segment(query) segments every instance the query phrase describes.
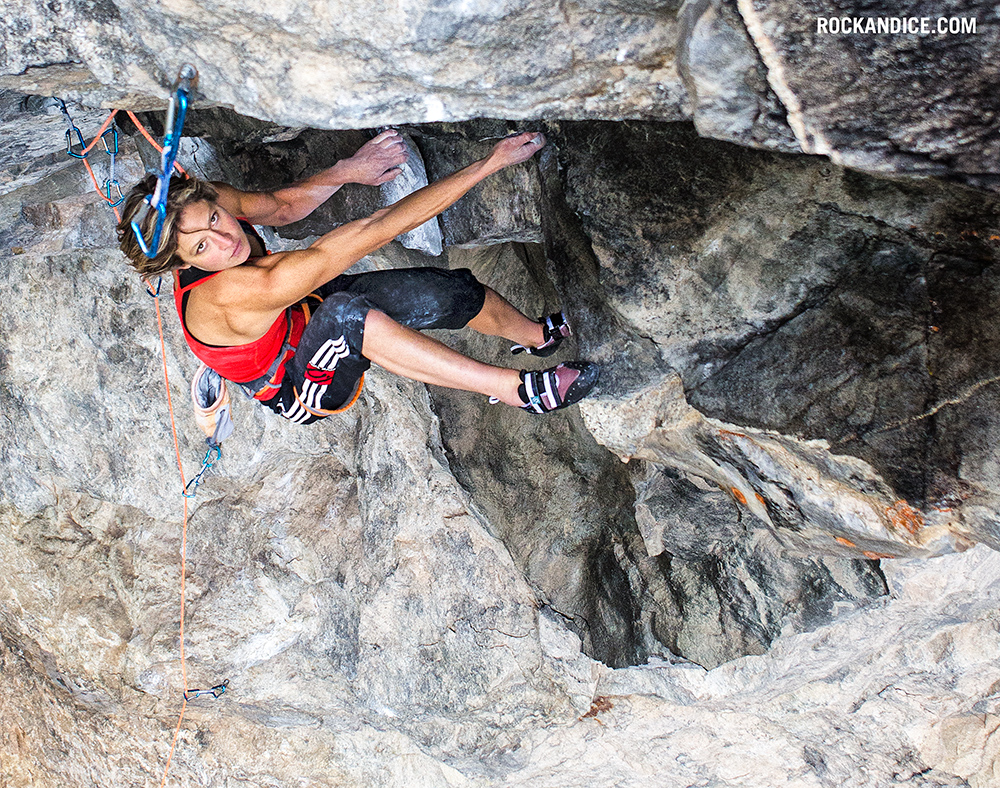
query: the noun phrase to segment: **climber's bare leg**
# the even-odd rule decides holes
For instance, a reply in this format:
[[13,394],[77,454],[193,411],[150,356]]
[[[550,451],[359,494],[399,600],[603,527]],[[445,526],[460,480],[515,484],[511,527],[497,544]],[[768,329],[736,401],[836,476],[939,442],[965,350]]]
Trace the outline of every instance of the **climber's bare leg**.
[[429,384],[479,393],[495,397],[510,405],[519,406],[523,403],[517,392],[520,381],[519,371],[490,366],[474,360],[455,351],[438,341],[399,324],[380,311],[370,310],[366,315],[362,352],[366,358],[395,374]]
[[493,290],[486,286],[486,297],[483,308],[467,325],[480,333],[492,336],[500,336],[526,347],[536,347],[542,344],[545,340],[542,324],[529,319]]

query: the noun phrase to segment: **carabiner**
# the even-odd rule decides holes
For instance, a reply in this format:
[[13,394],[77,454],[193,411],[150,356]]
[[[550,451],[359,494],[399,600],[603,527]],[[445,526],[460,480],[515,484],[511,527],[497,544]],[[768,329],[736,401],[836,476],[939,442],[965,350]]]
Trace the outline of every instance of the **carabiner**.
[[151,287],[149,282],[147,280],[143,280],[146,291],[149,296],[155,299],[159,297],[161,286],[163,281],[162,277],[157,277],[157,281],[155,290]]
[[[86,145],[83,139],[81,131],[75,125],[66,131],[66,136],[67,148],[66,153],[73,158],[84,159],[87,157]],[[72,138],[75,133],[80,150],[79,154],[73,150],[74,143]]]
[[[150,259],[155,257],[159,247],[162,226],[165,221],[166,207],[165,201],[154,207],[152,201],[152,195],[145,197],[143,205],[136,217],[131,221],[131,227],[142,252]],[[150,210],[155,210],[157,214],[153,235],[151,242],[147,244],[140,225]],[[157,191],[161,188],[158,182]]]
[[182,496],[189,498],[194,498],[198,488],[204,476],[221,457],[221,444],[209,445],[200,470],[186,485]]
[[[119,150],[119,137],[117,125],[113,122],[111,127],[106,130],[101,137],[106,152],[112,157],[118,154]],[[112,138],[112,143],[110,146],[107,139],[110,134]]]
[[[146,198],[145,207],[131,223],[131,228],[142,251],[149,258],[154,258],[159,250],[162,228],[165,221],[167,196],[169,188],[169,183],[177,153],[188,104],[188,92],[197,80],[197,71],[192,65],[184,65],[179,71],[174,93],[168,105],[160,169],[154,193]],[[153,228],[152,239],[147,243],[140,226],[151,208],[158,214]]]
[[[116,207],[125,201],[125,197],[121,188],[120,183],[116,180],[106,179],[104,186],[106,199],[111,207]],[[112,189],[114,189],[118,199],[114,199],[112,193]]]
[[210,695],[216,699],[222,696],[226,692],[229,682],[227,678],[224,682],[209,689],[193,689],[185,690],[183,694],[186,701],[199,697]]

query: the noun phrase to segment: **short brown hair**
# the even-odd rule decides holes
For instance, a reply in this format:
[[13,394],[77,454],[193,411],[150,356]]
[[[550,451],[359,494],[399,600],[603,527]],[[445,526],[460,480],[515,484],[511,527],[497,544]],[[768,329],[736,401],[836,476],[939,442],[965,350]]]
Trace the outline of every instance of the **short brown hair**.
[[[165,212],[165,219],[162,227],[159,246],[154,257],[150,258],[142,251],[131,227],[131,223],[141,211],[146,198],[155,191],[157,179],[156,174],[149,174],[131,189],[125,201],[117,231],[120,248],[138,273],[146,279],[160,275],[180,267],[185,263],[176,256],[177,244],[177,221],[181,212],[186,206],[202,201],[215,202],[218,193],[211,184],[195,177],[175,175],[170,180]],[[150,209],[139,225],[147,244],[151,241],[157,218],[156,212]]]

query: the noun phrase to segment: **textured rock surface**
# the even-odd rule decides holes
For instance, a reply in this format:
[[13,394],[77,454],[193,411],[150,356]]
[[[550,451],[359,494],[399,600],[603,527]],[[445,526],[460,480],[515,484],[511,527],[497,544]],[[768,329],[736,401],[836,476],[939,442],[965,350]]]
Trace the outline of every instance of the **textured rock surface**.
[[[922,563],[885,564],[892,599],[874,562],[853,560],[863,547],[936,550],[930,498],[911,497],[926,525],[912,535],[895,497],[909,475],[893,472],[897,448],[864,447],[840,456],[786,413],[776,384],[760,393],[751,374],[736,375],[743,355],[811,313],[828,321],[827,288],[873,321],[871,269],[888,239],[914,250],[886,258],[887,278],[904,278],[910,258],[939,262],[952,305],[935,324],[948,337],[949,398],[932,435],[949,449],[964,534],[987,540],[995,510],[990,440],[994,346],[973,286],[989,279],[995,252],[988,235],[935,241],[935,233],[988,228],[995,204],[949,187],[876,181],[813,163],[696,141],[689,129],[637,123],[626,128],[565,123],[548,128],[553,145],[509,187],[534,184],[547,245],[502,244],[429,258],[394,244],[365,265],[469,264],[532,315],[567,305],[578,329],[569,349],[602,361],[606,374],[593,406],[541,420],[458,393],[432,391],[374,372],[356,409],[312,429],[299,430],[237,398],[238,434],[228,441],[223,473],[210,475],[194,502],[188,541],[186,644],[189,687],[231,681],[226,696],[190,703],[172,766],[173,782],[210,785],[729,785],[988,785],[995,777],[997,555],[983,548]],[[10,183],[0,238],[2,455],[4,478],[0,554],[11,571],[0,582],[2,776],[14,785],[152,784],[160,777],[179,705],[178,614],[179,485],[164,412],[152,304],[111,247],[112,221],[76,168],[37,178],[28,166],[19,185]],[[265,126],[217,112],[191,121],[202,137],[185,142],[184,158],[203,172],[258,187],[285,182],[332,160],[365,137]],[[826,335],[824,350],[865,356],[853,395],[822,385],[810,429],[840,430],[833,402],[861,403],[895,365],[871,351],[873,331]],[[184,377],[195,367],[167,314],[168,360],[188,475],[200,457],[200,434],[186,415]],[[488,130],[477,125],[413,130],[431,172],[435,149],[466,157]],[[480,242],[513,236],[528,224],[486,194],[466,207]],[[300,239],[380,205],[385,195],[347,188],[315,222],[289,230]],[[890,376],[890,394],[870,395],[878,419],[908,418],[907,376]],[[481,358],[510,361],[504,342],[461,335],[449,338]],[[804,381],[809,379],[807,332],[791,334]],[[849,524],[851,502],[876,502],[873,520]],[[143,167],[129,138],[120,166],[136,176]],[[914,322],[914,299],[900,298],[892,319]],[[825,209],[862,229],[816,221]],[[830,537],[841,534],[883,541],[849,546]],[[594,438],[635,460],[624,466]],[[932,452],[910,459],[933,471]]]
[[[864,34],[825,34],[817,23],[818,18],[880,16],[886,12],[863,4],[816,1],[790,3],[779,0],[737,0],[738,9],[767,69],[769,83],[785,107],[789,123],[803,152],[829,154],[835,162],[861,168],[892,168],[902,171],[942,172],[947,170],[995,175],[1000,143],[996,128],[1000,100],[992,89],[1000,63],[988,55],[1000,45],[1000,29],[995,5],[987,2],[941,3],[913,0],[893,5],[893,17],[926,20],[927,31],[918,35]],[[938,32],[940,19],[974,21],[976,33]],[[968,57],[981,60],[985,68],[972,67]]]
[[[66,0],[56,3],[10,0],[0,32],[0,86],[31,94],[60,95],[96,106],[161,107],[181,63],[192,62],[201,72],[199,102],[229,106],[244,114],[298,127],[353,128],[491,117],[520,118],[694,120],[701,134],[757,147],[825,154],[842,164],[879,171],[952,173],[996,189],[1000,63],[993,56],[1000,41],[1000,24],[994,7],[984,0],[907,1],[890,9],[895,18],[927,18],[928,32],[823,34],[818,20],[884,16],[891,11],[856,1],[692,0],[685,2],[574,3],[491,2],[339,4],[334,15],[327,6],[281,0],[267,4],[223,3],[153,5],[127,0]],[[976,28],[938,33],[938,18],[965,20]]]
[[854,614],[815,632],[784,639],[765,656],[743,658],[708,672],[689,666],[658,664],[616,671],[602,676],[590,715],[570,727],[538,732],[524,746],[529,762],[503,784],[542,786],[586,785],[649,786],[729,785],[752,786],[988,786],[999,775],[995,747],[996,683],[1000,677],[993,656],[997,647],[998,555],[981,547],[963,555],[889,565],[893,598],[886,605]]
[[[997,428],[982,412],[982,401],[994,400],[998,343],[990,321],[979,315],[994,301],[992,280],[1000,236],[997,203],[976,192],[919,181],[878,181],[813,160],[756,152],[698,140],[682,127],[635,124],[626,131],[598,124],[562,124],[554,131],[566,184],[550,176],[553,213],[563,198],[583,227],[564,222],[550,253],[561,262],[561,286],[608,331],[583,335],[588,352],[607,365],[603,388],[612,411],[626,394],[634,399],[601,440],[623,456],[640,455],[638,447],[665,422],[677,426],[676,435],[662,435],[657,450],[737,491],[757,517],[777,522],[791,514],[789,490],[824,499],[842,482],[854,493],[874,493],[872,515],[837,535],[860,546],[879,531],[904,545],[931,546],[945,531],[996,544],[993,461],[982,453],[980,440]],[[826,439],[837,454],[854,455],[869,466],[830,456],[824,447],[782,437],[762,454],[759,441],[744,442],[746,432],[729,424],[771,429],[796,439]],[[651,412],[650,399],[635,393],[648,387],[664,396],[662,413]],[[942,428],[974,423],[965,442]],[[796,540],[805,523],[794,514],[785,533]],[[594,275],[581,280],[578,273],[592,248]],[[666,396],[676,369],[685,391]],[[721,422],[710,427],[687,402]],[[870,544],[868,552],[898,554],[887,545]],[[805,492],[814,479],[821,480],[813,494]],[[764,497],[769,515],[756,502]]]
[[[209,100],[285,123],[323,128],[376,126],[387,122],[426,122],[482,116],[523,117],[541,114],[610,115],[681,118],[685,95],[671,58],[678,40],[673,6],[638,2],[608,9],[598,4],[578,3],[563,7],[521,1],[428,6],[396,4],[326,7],[287,3],[152,7],[138,3],[64,3],[46,6],[16,0],[6,13],[0,74],[20,76],[8,82],[22,91],[44,93],[35,86],[60,80],[68,93],[112,102],[135,101],[129,90],[162,100],[182,61],[189,60],[199,68],[202,94]],[[81,67],[49,71],[46,66],[71,63]]]

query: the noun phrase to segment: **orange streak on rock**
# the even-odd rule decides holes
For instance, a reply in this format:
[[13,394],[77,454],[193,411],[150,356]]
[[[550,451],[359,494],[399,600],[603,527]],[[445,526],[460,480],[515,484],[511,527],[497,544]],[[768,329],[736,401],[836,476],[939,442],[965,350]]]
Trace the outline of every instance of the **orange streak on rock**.
[[904,530],[911,534],[916,534],[924,524],[924,518],[922,513],[912,507],[904,500],[902,499],[896,501],[894,505],[886,509],[886,514],[892,527],[897,531]]

